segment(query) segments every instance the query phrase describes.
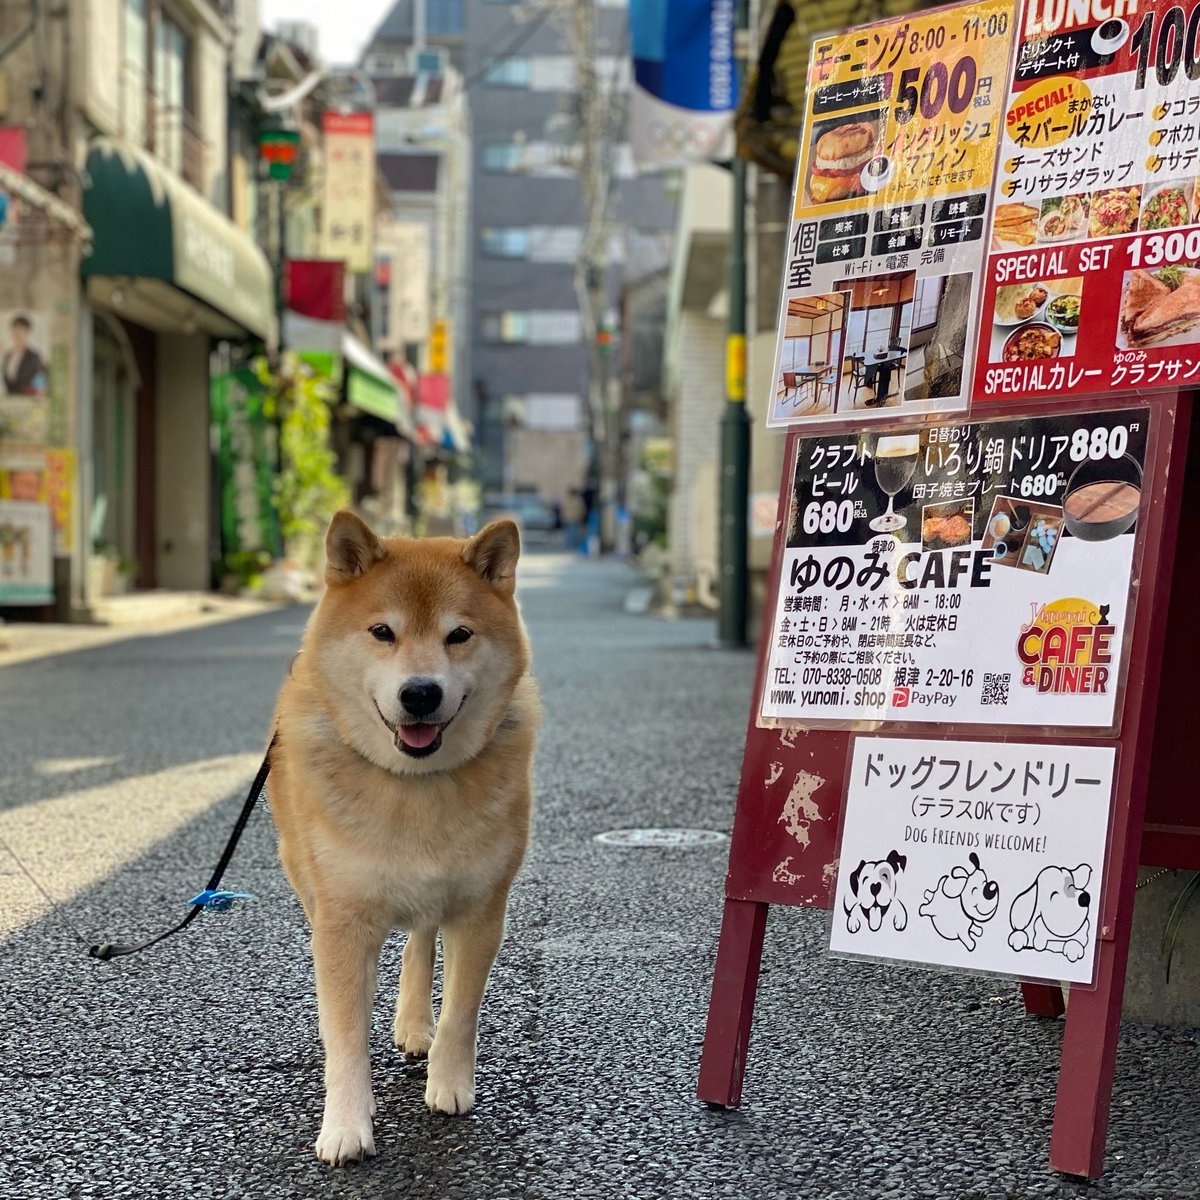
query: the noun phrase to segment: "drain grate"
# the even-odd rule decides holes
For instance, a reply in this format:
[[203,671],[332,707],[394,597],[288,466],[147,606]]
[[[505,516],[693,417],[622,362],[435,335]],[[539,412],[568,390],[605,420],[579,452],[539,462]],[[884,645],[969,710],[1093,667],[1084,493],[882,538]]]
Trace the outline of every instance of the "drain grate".
[[635,848],[652,847],[663,847],[670,848],[703,846],[727,842],[727,835],[717,831],[699,829],[661,828],[610,830],[595,836],[594,840],[604,845]]

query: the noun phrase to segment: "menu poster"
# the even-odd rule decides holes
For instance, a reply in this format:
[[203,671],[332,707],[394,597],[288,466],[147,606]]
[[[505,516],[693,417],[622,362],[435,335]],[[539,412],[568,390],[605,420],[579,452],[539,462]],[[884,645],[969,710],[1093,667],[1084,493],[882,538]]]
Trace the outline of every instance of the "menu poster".
[[1093,0],[1068,3],[1031,0],[1025,6],[1003,128],[975,384],[975,401],[1179,387],[1200,378],[1200,138],[1200,0],[1184,5],[1121,3]]
[[876,432],[871,430],[798,439],[787,529],[759,723],[821,722],[845,728],[864,722],[1013,725],[1109,730],[1114,727],[1144,467],[1149,409],[1140,409]]
[[771,427],[965,409],[970,387],[979,278],[986,254],[990,199],[1015,19],[1012,0],[984,0],[880,22],[813,41],[768,416]]

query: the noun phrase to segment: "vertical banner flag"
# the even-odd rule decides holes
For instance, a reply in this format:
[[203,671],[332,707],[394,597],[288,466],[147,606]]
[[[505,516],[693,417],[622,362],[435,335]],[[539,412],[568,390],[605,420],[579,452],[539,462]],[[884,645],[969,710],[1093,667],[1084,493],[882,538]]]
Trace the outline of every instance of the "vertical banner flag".
[[323,116],[325,160],[322,225],[322,258],[344,260],[348,271],[357,274],[367,273],[372,267],[371,247],[374,206],[375,163],[373,114],[368,112],[347,114],[327,112]]
[[813,40],[767,422],[773,426],[962,410],[968,406],[979,278],[985,259],[989,208],[1015,21],[1012,0],[982,0],[924,14],[913,14]]
[[737,84],[733,52],[734,0],[630,0],[630,22],[634,77],[630,122],[630,136],[636,161],[649,166],[676,166],[730,157],[733,152],[733,119]]
[[1200,0],[1155,5],[1084,0],[1067,4],[1026,3],[1006,103],[974,389],[975,402],[1153,390],[1194,386],[1200,375],[1200,140],[1196,126],[1200,102]]

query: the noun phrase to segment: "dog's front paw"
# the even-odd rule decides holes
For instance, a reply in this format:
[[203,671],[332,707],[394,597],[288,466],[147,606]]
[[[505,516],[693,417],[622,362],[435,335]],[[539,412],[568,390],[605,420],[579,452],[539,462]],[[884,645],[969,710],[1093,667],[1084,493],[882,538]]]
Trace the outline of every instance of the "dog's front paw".
[[394,1043],[408,1058],[423,1059],[427,1057],[434,1037],[435,1029],[433,1025],[419,1024],[403,1025],[398,1020],[394,1027]]
[[1069,940],[1064,943],[1063,952],[1068,961],[1072,963],[1079,961],[1084,955],[1085,951],[1085,947],[1078,941]]
[[340,1166],[374,1156],[376,1152],[373,1136],[373,1123],[368,1115],[347,1119],[326,1115],[315,1148],[318,1159],[332,1166]]
[[449,1072],[438,1072],[431,1066],[429,1073],[425,1095],[425,1102],[431,1111],[450,1115],[464,1115],[472,1111],[475,1106],[475,1084],[473,1073],[458,1074]]

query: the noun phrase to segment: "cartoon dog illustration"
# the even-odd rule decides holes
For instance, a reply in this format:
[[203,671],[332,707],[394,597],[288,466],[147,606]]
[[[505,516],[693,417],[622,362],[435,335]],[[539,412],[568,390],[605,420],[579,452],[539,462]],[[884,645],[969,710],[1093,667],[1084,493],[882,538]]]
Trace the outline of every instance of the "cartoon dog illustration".
[[895,931],[902,931],[907,925],[907,910],[897,896],[898,875],[907,866],[907,857],[892,849],[885,860],[869,862],[863,859],[850,876],[850,886],[854,899],[847,897],[844,901],[848,932],[855,933],[861,929],[864,917],[871,931],[878,931],[890,911]]
[[1062,954],[1072,963],[1084,956],[1089,935],[1090,894],[1086,891],[1093,869],[1085,863],[1073,869],[1051,866],[1041,870],[1030,887],[1015,898],[1010,909],[1011,933],[1007,942],[1013,950],[1031,949]]
[[927,890],[918,914],[930,919],[936,932],[945,940],[961,942],[970,952],[976,948],[976,939],[983,934],[982,925],[994,917],[999,907],[1000,889],[996,882],[989,880],[976,854],[969,854],[971,869],[959,864],[940,879],[936,888]]

